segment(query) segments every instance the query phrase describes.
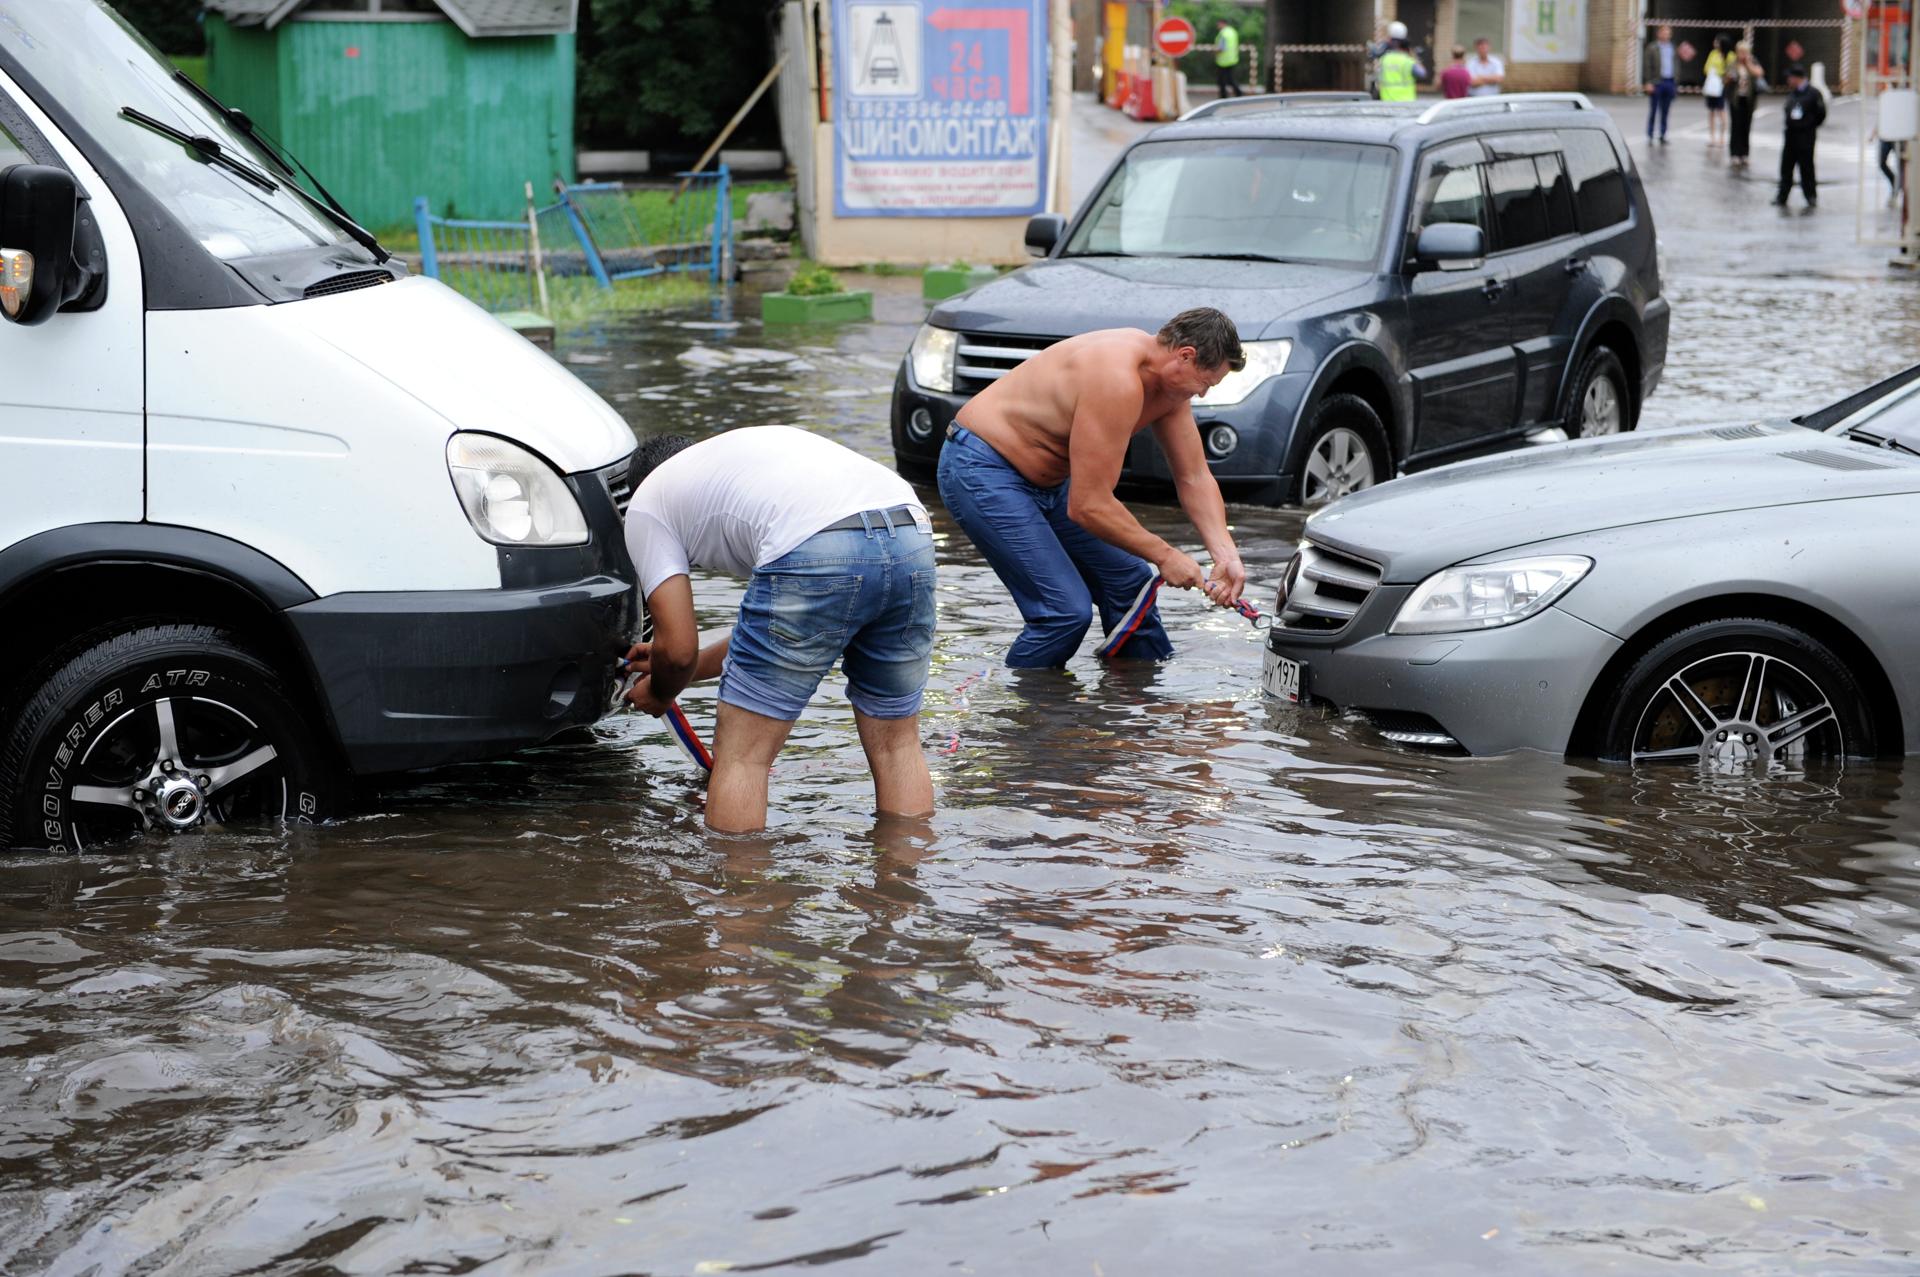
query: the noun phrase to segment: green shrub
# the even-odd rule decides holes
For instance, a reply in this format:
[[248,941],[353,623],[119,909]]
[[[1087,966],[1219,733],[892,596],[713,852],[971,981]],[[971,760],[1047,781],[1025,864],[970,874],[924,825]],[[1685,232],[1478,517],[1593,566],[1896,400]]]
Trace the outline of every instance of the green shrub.
[[810,264],[798,269],[788,284],[786,290],[791,296],[826,296],[844,291],[838,278],[832,270],[820,264]]

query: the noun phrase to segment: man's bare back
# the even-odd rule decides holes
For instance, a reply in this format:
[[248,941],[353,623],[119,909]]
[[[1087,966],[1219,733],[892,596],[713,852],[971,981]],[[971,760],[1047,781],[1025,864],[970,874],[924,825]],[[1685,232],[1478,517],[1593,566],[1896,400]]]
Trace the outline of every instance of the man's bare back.
[[974,396],[957,414],[957,421],[994,449],[1024,477],[1042,488],[1057,486],[1069,475],[1069,440],[1086,391],[1098,390],[1103,418],[1112,413],[1128,423],[1126,437],[1176,411],[1188,410],[1195,389],[1172,385],[1158,375],[1154,366],[1166,360],[1167,350],[1154,335],[1138,329],[1118,328],[1093,331],[1063,340],[1033,356]]

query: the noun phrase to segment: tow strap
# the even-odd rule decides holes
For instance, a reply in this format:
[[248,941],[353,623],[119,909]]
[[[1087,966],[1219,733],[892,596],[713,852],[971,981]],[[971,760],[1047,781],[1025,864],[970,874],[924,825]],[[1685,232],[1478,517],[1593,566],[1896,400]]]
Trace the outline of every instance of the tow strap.
[[[1111,658],[1138,630],[1146,615],[1156,603],[1158,593],[1165,582],[1163,576],[1155,573],[1140,591],[1121,619],[1095,651],[1100,658]],[[1230,607],[1257,628],[1261,628],[1264,617],[1257,607],[1243,597]]]

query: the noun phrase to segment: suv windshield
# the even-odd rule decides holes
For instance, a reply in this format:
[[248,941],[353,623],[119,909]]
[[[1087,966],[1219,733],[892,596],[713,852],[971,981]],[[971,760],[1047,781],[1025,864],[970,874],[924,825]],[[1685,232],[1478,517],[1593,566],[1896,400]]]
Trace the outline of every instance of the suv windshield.
[[[345,232],[282,183],[273,161],[185,86],[173,80],[171,66],[100,0],[23,4],[0,0],[0,50],[13,60],[95,140],[183,224],[210,253],[225,260],[352,243]],[[197,158],[192,149],[123,114],[125,107],[186,134],[209,138],[242,163],[272,177],[273,190],[251,182],[233,169]]]
[[1063,255],[1227,257],[1364,265],[1376,258],[1387,211],[1393,152],[1386,147],[1286,139],[1217,139],[1144,143],[1133,149],[1096,198]]

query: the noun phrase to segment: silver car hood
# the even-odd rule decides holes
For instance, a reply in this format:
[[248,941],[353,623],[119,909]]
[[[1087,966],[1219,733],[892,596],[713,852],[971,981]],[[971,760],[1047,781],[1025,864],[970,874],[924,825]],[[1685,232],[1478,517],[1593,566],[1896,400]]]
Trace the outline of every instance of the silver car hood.
[[1628,435],[1550,445],[1457,464],[1403,478],[1344,498],[1315,514],[1305,525],[1308,539],[1381,564],[1386,582],[1413,583],[1446,566],[1536,542],[1609,528],[1746,509],[1920,491],[1920,459],[1781,422]]

